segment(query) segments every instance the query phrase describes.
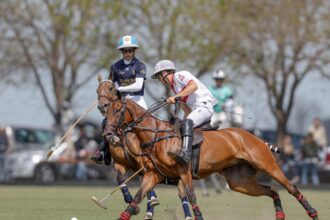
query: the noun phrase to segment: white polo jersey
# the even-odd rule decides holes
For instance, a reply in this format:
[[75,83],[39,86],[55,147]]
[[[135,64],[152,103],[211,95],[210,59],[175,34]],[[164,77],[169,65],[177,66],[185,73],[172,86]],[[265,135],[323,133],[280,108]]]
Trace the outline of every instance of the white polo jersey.
[[217,101],[213,96],[206,86],[190,73],[191,72],[185,71],[178,71],[180,72],[175,72],[173,78],[173,82],[171,83],[171,87],[174,93],[176,94],[180,92],[186,88],[189,83],[189,82],[194,81],[197,85],[197,90],[188,96],[183,98],[181,101],[185,102],[192,110],[198,107],[206,104],[207,106],[212,108],[217,102]]

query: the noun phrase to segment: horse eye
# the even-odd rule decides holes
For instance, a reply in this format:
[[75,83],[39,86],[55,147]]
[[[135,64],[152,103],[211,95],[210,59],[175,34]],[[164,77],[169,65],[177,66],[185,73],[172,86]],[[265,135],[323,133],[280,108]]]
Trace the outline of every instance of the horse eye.
[[114,90],[112,89],[114,88],[110,88],[110,91]]
[[115,112],[119,112],[120,110],[121,109],[116,109]]

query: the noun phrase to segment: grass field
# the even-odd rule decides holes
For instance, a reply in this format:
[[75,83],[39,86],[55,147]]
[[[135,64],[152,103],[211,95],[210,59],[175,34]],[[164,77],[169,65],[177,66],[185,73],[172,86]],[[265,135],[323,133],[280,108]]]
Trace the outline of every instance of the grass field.
[[[87,187],[67,186],[63,187],[57,186],[50,187],[24,186],[0,186],[0,220],[71,220],[72,217],[76,217],[80,220],[108,220],[117,219],[122,210],[126,208],[122,198],[121,192],[117,191],[106,203],[109,208],[104,210],[96,206],[90,199],[93,195],[101,199],[114,189],[114,187]],[[266,197],[262,197],[254,198],[234,192],[223,192],[204,199],[201,195],[201,191],[197,187],[198,201],[206,220],[267,220],[274,219],[274,210],[272,200]],[[156,208],[154,220],[170,220],[183,219],[182,211],[175,187],[169,187],[159,186],[156,190],[161,204]],[[320,219],[325,220],[330,219],[330,191],[305,190],[301,190],[313,206],[318,210]],[[288,220],[298,220],[309,219],[304,210],[296,200],[285,191],[280,191],[283,207]],[[140,205],[141,210],[140,215],[131,219],[143,219],[146,204],[145,201]],[[131,190],[134,194],[137,189],[133,187]]]

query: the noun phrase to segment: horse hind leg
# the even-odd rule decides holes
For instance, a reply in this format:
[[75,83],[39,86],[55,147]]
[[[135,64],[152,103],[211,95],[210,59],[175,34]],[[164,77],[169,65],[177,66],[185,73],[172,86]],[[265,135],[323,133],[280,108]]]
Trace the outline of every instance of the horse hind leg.
[[228,168],[222,172],[225,177],[231,189],[238,192],[252,196],[261,196],[265,195],[271,197],[273,200],[275,211],[276,220],[285,220],[285,214],[284,214],[279,195],[273,187],[268,186],[257,183],[256,178],[257,171],[253,167],[248,164],[240,164],[235,166]]
[[318,215],[317,210],[312,207],[307,200],[301,193],[295,185],[291,183],[278,166],[279,165],[275,164],[272,170],[264,170],[266,173],[272,177],[285,188],[286,188],[288,192],[296,198],[306,211],[310,218],[312,218],[314,220],[318,220]]
[[197,201],[196,196],[193,185],[192,178],[190,172],[185,172],[181,171],[182,174],[181,174],[180,178],[183,185],[183,187],[190,203],[192,207],[193,212],[195,217],[195,220],[203,220],[202,214],[198,205],[197,206]]
[[147,205],[147,210],[144,218],[145,220],[149,220],[153,219],[154,211],[154,206],[160,205],[159,204],[159,202],[157,198],[156,194],[154,190],[153,190],[148,193],[147,194],[147,200],[148,198]]

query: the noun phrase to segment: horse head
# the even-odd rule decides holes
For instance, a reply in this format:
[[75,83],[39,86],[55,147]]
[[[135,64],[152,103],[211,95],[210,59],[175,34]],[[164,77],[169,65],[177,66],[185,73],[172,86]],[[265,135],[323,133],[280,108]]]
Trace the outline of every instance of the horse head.
[[111,102],[111,101],[120,99],[121,97],[119,92],[117,91],[115,86],[112,80],[110,79],[102,79],[102,75],[98,75],[99,86],[98,87],[96,93],[97,91],[98,97],[98,108],[100,111],[102,115],[106,116],[109,106]]
[[107,107],[107,115],[106,113],[107,122],[104,129],[103,135],[106,140],[112,143],[117,143],[121,141],[121,139],[125,134],[125,129],[127,129],[127,125],[132,122],[133,122],[134,118],[133,111],[129,110],[127,107],[128,103],[130,106],[133,101],[132,101],[128,99],[126,100],[127,99],[120,100],[122,99],[117,99],[109,102],[109,104]]

